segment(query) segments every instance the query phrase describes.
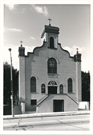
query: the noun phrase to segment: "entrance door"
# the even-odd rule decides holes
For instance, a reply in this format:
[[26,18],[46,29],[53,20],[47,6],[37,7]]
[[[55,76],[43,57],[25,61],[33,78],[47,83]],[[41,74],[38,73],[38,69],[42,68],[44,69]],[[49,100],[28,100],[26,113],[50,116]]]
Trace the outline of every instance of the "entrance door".
[[64,100],[54,100],[53,103],[53,111],[56,112],[63,112],[64,110]]
[[57,86],[48,86],[48,94],[57,94]]

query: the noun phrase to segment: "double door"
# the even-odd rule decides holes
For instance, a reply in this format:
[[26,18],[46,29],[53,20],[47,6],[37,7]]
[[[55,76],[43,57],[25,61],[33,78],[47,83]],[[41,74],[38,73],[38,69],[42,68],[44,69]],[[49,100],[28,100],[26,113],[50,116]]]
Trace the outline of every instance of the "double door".
[[57,94],[57,86],[48,86],[48,94]]

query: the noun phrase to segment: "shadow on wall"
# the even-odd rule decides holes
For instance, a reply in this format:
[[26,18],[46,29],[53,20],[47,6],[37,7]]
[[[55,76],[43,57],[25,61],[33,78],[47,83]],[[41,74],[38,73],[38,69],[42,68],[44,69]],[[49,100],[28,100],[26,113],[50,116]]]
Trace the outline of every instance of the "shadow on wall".
[[[25,99],[21,97],[19,100],[19,101],[18,105],[14,105],[13,107],[13,111],[14,115],[17,114],[22,114],[21,111],[21,103],[20,105],[21,102],[25,103]],[[11,105],[5,104],[3,106],[3,115],[11,115],[12,114],[11,111]]]
[[[24,105],[25,105],[25,99],[21,97],[19,98],[19,102],[18,105],[15,105],[13,109],[14,110],[14,115],[17,115],[17,114],[22,114],[23,111],[25,113],[25,106]],[[23,106],[24,106],[24,107]]]
[[21,106],[19,104],[18,106],[14,106],[13,111],[14,111],[14,115],[21,114],[22,114],[21,110]]

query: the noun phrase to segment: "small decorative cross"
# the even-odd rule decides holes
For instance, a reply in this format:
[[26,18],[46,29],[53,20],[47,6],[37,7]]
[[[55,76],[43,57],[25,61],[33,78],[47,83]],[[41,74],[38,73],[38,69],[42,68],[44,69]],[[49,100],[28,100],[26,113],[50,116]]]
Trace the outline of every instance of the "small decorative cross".
[[50,21],[51,21],[53,20],[49,18],[48,21],[49,19],[49,25],[51,25]]
[[76,48],[77,52],[78,54],[78,48]]
[[22,48],[22,45],[23,41],[20,41],[21,45]]

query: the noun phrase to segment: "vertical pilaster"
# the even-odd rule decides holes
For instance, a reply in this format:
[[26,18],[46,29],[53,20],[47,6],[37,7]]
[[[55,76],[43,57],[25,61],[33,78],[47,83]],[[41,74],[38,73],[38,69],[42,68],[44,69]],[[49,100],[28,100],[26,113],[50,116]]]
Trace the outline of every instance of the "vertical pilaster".
[[21,112],[24,113],[25,113],[25,49],[26,48],[22,47],[22,44],[20,48],[19,46],[19,99],[21,107]]
[[25,57],[20,57],[19,60],[19,98],[20,102],[24,103],[23,105],[21,104],[23,106],[21,106],[23,111],[24,110],[26,109],[23,109],[24,106],[25,108]]
[[78,61],[76,61],[76,94],[77,104],[78,102]]
[[76,62],[76,95],[77,103],[81,101],[81,54],[78,53],[78,47],[77,49],[77,53],[74,57],[74,61]]
[[78,70],[79,68],[78,73],[78,79],[79,77],[78,81],[79,85],[78,86],[78,101],[81,102],[82,100],[82,88],[81,75],[81,62],[79,62],[78,65]]

